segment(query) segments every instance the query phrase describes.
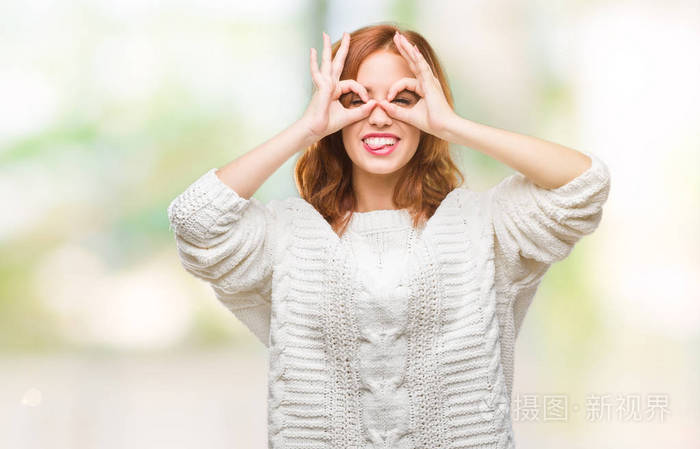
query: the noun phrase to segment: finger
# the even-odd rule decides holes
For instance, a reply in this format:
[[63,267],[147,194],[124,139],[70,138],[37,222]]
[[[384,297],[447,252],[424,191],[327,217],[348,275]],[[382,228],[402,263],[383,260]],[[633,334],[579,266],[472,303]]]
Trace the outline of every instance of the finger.
[[427,82],[433,78],[435,78],[431,68],[418,48],[415,44],[410,43],[404,35],[400,34],[398,38],[402,45],[402,49],[408,54],[410,59],[413,62],[409,65],[419,80],[423,82]]
[[333,61],[332,70],[332,75],[334,79],[338,80],[342,71],[344,64],[345,58],[348,52],[350,37],[348,33],[344,32],[340,47],[336,53],[335,57]]
[[378,104],[392,117],[402,121],[410,122],[408,112],[405,108],[402,108],[392,104],[386,100],[380,100]]
[[369,96],[364,86],[355,80],[350,79],[346,79],[339,82],[336,87],[336,90],[333,96],[333,99],[338,99],[342,95],[351,91],[353,91],[361,97],[363,101],[367,102],[369,100]]
[[407,78],[402,78],[394,83],[390,88],[387,97],[387,101],[391,102],[398,93],[403,91],[403,90],[407,89],[416,93],[420,96],[424,97],[423,89],[417,79],[411,78],[405,77]]
[[369,115],[372,110],[378,103],[376,99],[371,99],[366,103],[359,107],[348,110],[348,115],[353,122],[358,121],[364,118]]
[[417,66],[420,73],[423,77],[423,79],[430,79],[433,75],[432,70],[422,54],[414,43],[411,48],[411,53],[412,51]]
[[330,52],[331,54],[330,43],[330,39],[328,35],[323,31],[323,40],[324,44],[322,56],[321,74],[330,76],[331,63]]
[[412,72],[416,75],[418,75],[418,69],[416,65],[414,60],[414,56],[409,52],[410,45],[411,44],[407,45],[407,40],[404,36],[397,32],[394,36],[394,41],[397,48],[401,54],[407,62]]
[[316,52],[315,48],[311,47],[310,56],[310,69],[312,78],[317,87],[319,86],[319,78],[320,74],[319,72]]

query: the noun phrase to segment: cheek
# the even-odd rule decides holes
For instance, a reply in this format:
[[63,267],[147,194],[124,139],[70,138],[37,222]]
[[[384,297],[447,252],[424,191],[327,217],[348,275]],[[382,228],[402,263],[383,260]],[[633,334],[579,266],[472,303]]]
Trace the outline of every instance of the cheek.
[[359,129],[356,130],[354,129],[355,125],[351,125],[342,129],[342,140],[345,151],[349,158],[356,164],[363,153],[360,152],[365,150],[361,147],[362,143],[357,136],[360,131]]
[[407,133],[405,138],[405,142],[411,153],[415,152],[419,143],[420,139],[420,130],[412,130],[411,132]]
[[347,145],[351,143],[351,141],[356,137],[352,137],[357,135],[359,131],[356,124],[352,124],[342,129],[341,134],[343,142]]

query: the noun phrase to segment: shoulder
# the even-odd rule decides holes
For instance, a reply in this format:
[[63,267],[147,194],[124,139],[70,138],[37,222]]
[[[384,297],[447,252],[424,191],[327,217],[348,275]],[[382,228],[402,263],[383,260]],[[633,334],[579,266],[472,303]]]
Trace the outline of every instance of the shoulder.
[[281,218],[292,215],[298,211],[303,211],[307,209],[307,206],[311,206],[306,201],[298,197],[290,197],[277,199],[273,199],[265,201],[260,200],[252,196],[249,201],[258,208],[264,208],[275,215],[276,217]]
[[252,197],[251,200],[258,208],[264,208],[267,214],[274,222],[274,229],[275,233],[286,234],[293,230],[296,226],[309,227],[315,227],[319,226],[318,221],[323,219],[319,212],[309,203],[305,199],[298,197],[292,196],[287,198],[277,199],[272,199],[264,203]]
[[300,197],[291,196],[283,199],[274,199],[267,202],[265,206],[274,211],[279,218],[284,219],[286,218],[291,220],[294,216],[309,216],[314,215],[315,210],[312,205],[302,198]]
[[441,215],[445,218],[436,218],[436,222],[446,220],[452,222],[456,219],[460,222],[466,232],[477,240],[481,240],[490,232],[491,214],[488,198],[488,191],[480,191],[474,190],[467,186],[462,185],[451,191],[445,198],[439,208]]
[[450,233],[465,231],[467,229],[483,229],[481,225],[487,217],[485,213],[486,209],[482,201],[483,196],[482,192],[475,191],[466,186],[461,185],[448,192],[442,200],[433,214],[427,221],[425,229],[425,235],[429,236],[434,235],[444,235]]
[[488,191],[480,191],[474,190],[465,185],[461,185],[449,192],[443,200],[440,207],[447,207],[455,210],[462,214],[473,214],[485,208],[487,204],[485,202]]

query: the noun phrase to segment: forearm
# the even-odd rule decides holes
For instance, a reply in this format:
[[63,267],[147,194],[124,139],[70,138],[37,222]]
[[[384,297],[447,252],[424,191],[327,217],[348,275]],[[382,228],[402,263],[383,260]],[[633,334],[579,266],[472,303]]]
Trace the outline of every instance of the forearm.
[[450,121],[446,134],[450,142],[477,150],[500,161],[521,173],[540,187],[551,189],[562,186],[588,169],[591,165],[592,161],[587,155],[574,149],[533,137],[477,123],[457,116]]
[[296,122],[291,125],[270,139],[225,165],[215,172],[217,176],[243,198],[249,199],[272,174],[293,155],[302,149],[307,147],[316,141],[300,122]]

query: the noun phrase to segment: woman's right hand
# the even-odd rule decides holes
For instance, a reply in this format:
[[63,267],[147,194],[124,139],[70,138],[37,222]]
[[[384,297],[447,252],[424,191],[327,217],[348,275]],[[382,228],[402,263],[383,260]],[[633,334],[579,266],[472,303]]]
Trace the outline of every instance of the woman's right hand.
[[[310,58],[310,65],[314,88],[313,96],[305,112],[300,120],[304,125],[313,139],[318,140],[368,116],[372,109],[377,103],[374,99],[370,100],[366,89],[355,80],[348,79],[340,81],[339,78],[343,68],[349,45],[350,37],[348,33],[343,33],[342,42],[331,64],[331,48],[329,36],[323,31],[324,46],[321,67],[319,71],[315,48],[311,47]],[[340,103],[339,98],[350,91],[355,91],[364,102],[362,106],[351,108],[346,108]]]

